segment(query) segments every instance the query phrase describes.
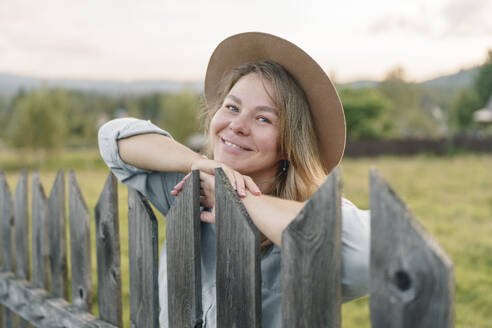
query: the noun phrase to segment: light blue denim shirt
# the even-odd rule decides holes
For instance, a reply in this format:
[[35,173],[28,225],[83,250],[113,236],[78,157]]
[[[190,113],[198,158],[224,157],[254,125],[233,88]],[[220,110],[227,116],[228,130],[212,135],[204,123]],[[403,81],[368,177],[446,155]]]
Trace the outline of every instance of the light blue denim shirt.
[[[99,129],[99,147],[102,158],[118,179],[123,183],[134,188],[143,194],[161,212],[166,215],[173,202],[174,198],[170,193],[173,187],[181,180],[184,174],[175,172],[159,172],[140,169],[121,161],[118,151],[117,140],[123,138],[135,135],[149,133],[156,133],[171,137],[168,133],[148,121],[131,118],[120,118],[106,123]],[[342,199],[342,248],[341,252],[342,276],[342,298],[344,302],[367,295],[368,290],[370,230],[369,211],[359,210],[356,206],[346,199]],[[262,255],[261,262],[262,294],[262,327],[269,328],[281,328],[281,257],[280,249],[274,245]],[[201,222],[201,252],[202,302],[204,327],[216,328],[216,277],[215,273],[216,259],[215,229],[213,224]],[[161,309],[159,319],[160,327],[168,327],[166,243],[164,243],[161,252],[159,268],[159,297]]]

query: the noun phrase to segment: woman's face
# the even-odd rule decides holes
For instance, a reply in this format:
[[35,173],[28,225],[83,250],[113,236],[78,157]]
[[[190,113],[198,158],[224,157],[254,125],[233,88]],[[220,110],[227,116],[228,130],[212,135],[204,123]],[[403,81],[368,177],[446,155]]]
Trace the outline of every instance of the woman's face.
[[270,180],[277,174],[281,157],[279,153],[279,112],[269,95],[273,95],[273,88],[270,82],[261,78],[258,74],[252,73],[239,79],[225,98],[221,107],[214,116],[210,124],[210,131],[213,141],[213,149],[214,159],[224,163],[241,173],[249,176],[257,183]]

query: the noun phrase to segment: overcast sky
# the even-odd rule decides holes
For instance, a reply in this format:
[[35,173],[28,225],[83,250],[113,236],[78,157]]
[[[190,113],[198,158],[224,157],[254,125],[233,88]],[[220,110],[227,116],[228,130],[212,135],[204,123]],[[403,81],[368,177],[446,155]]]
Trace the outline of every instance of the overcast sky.
[[194,0],[132,0],[0,0],[0,73],[10,73],[49,78],[76,78],[128,80],[160,79],[190,81],[203,80],[208,59],[215,46],[227,36],[244,31],[261,31],[275,34],[294,42],[315,58],[330,76],[340,82],[364,78],[381,79],[390,69],[403,65],[409,79],[418,81],[481,63],[485,59],[487,49],[492,48],[492,0],[352,0],[338,1],[246,0],[237,1],[215,0],[202,1]]

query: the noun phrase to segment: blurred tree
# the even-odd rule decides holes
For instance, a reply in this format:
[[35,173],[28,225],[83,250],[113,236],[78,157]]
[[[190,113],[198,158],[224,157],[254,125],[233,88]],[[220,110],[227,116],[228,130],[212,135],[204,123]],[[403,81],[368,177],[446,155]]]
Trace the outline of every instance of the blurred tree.
[[456,130],[461,132],[475,128],[475,124],[473,118],[473,113],[485,106],[492,95],[492,48],[488,53],[486,61],[480,66],[472,87],[459,92],[452,102],[449,117],[450,123]]
[[352,139],[369,138],[373,139],[386,137],[391,135],[392,130],[394,123],[389,112],[391,104],[390,101],[377,90],[368,88],[360,89],[345,88],[340,91],[340,95],[346,115],[347,133],[348,138]]
[[479,103],[479,108],[475,108],[478,109],[483,108],[487,103],[487,102],[492,95],[492,48],[488,52],[487,58],[483,65],[480,68],[477,76],[474,82],[474,86],[476,91]]
[[406,81],[404,69],[399,66],[389,72],[384,80],[380,83],[379,88],[382,94],[390,100],[391,104],[391,108],[390,112],[395,126],[395,136],[402,137],[413,137],[417,136],[421,137],[434,136],[438,135],[439,128],[431,113],[425,111],[421,105],[421,97],[420,88],[414,83]]
[[200,97],[195,93],[191,91],[183,91],[179,93],[167,94],[163,94],[160,103],[161,108],[160,109],[161,113],[160,126],[169,132],[178,141],[182,143],[187,143],[187,138],[196,133],[202,131],[202,124],[200,118]]
[[161,103],[163,99],[159,93],[153,93],[149,95],[143,96],[139,99],[140,118],[141,117],[148,120],[157,121],[160,119],[159,115],[161,114],[159,110]]
[[68,110],[68,96],[66,91],[60,89],[54,90],[40,89],[28,93],[23,97],[18,100],[15,104],[9,131],[10,141],[14,146],[36,150],[53,150],[63,146],[65,140],[67,128],[66,125],[66,118]]
[[458,93],[455,98],[452,104],[450,111],[450,116],[449,118],[451,126],[458,132],[462,132],[474,127],[474,123],[473,116],[474,111],[481,108],[480,99],[475,89],[465,89]]
[[67,106],[68,114],[66,121],[67,138],[65,145],[74,146],[96,144],[97,128],[96,122],[97,118],[97,107],[93,108],[91,105],[91,96],[80,92],[72,91],[68,93],[68,102]]
[[[8,125],[8,115],[9,111],[8,100],[4,97],[0,97],[0,126],[5,127],[9,126]],[[5,136],[5,129],[0,129],[0,140],[2,140]]]

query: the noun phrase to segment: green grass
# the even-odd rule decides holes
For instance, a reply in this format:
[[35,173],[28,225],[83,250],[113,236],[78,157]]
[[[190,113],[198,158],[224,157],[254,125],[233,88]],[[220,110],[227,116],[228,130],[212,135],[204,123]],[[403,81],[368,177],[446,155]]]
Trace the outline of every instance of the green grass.
[[[451,257],[455,266],[456,292],[455,302],[456,312],[456,327],[492,327],[492,278],[490,274],[492,270],[492,216],[492,155],[479,155],[461,154],[456,156],[446,157],[419,156],[402,158],[390,157],[355,159],[345,159],[342,163],[344,179],[344,196],[362,208],[367,208],[369,203],[368,170],[375,166],[390,183],[425,228]],[[72,153],[59,155],[57,162],[41,163],[40,168],[43,185],[48,194],[56,174],[55,167],[75,167],[76,175],[92,216],[94,208],[107,175],[107,171],[101,164],[96,151],[88,151],[82,154]],[[122,256],[123,301],[125,327],[129,327],[128,234],[126,188],[120,185],[119,190],[120,236]],[[370,327],[368,303],[368,298],[342,305],[342,327]],[[17,182],[18,169],[12,164],[7,173],[7,179],[13,193]],[[158,214],[160,243],[165,239],[165,222],[162,216]],[[2,152],[0,156],[0,167],[6,168],[5,163],[14,163],[14,159],[4,157]],[[93,254],[93,280],[96,284],[96,258]],[[94,248],[94,220],[92,220],[92,244]],[[97,316],[97,306],[93,309]]]

